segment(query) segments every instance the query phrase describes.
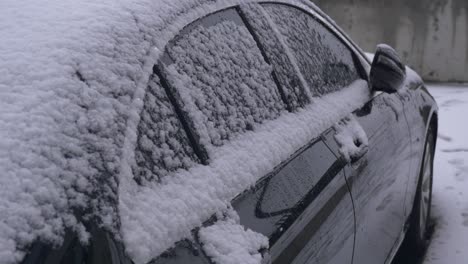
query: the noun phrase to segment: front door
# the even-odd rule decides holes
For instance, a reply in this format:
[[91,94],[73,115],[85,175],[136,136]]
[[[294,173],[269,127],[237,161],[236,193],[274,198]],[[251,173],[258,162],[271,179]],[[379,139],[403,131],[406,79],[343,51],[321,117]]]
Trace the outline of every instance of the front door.
[[[354,264],[366,264],[385,263],[392,249],[399,244],[406,219],[405,210],[405,199],[410,170],[410,159],[411,143],[408,125],[405,118],[403,105],[399,94],[390,94],[380,93],[362,108],[355,112],[351,118],[356,122],[355,126],[365,134],[367,145],[367,152],[355,153],[359,155],[351,158],[345,173],[351,189],[356,213],[356,240],[354,256]],[[339,138],[335,136],[326,141],[336,153],[340,152],[341,143]],[[363,142],[355,141],[355,145]],[[348,128],[355,131],[357,128]]]
[[233,206],[240,216],[241,224],[268,237],[270,242],[270,251],[272,263],[277,264],[302,263],[344,264],[351,263],[354,238],[354,217],[351,197],[346,182],[343,169],[346,164],[334,155],[320,138],[300,150],[290,160],[285,162],[276,170],[262,179],[255,187],[234,201]]

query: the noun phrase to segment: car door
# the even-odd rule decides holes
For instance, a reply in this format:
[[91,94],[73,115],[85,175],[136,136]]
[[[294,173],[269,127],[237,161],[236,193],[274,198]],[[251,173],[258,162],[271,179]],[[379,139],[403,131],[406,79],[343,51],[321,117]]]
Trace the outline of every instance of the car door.
[[320,138],[311,142],[257,183],[255,187],[235,199],[232,204],[240,216],[240,221],[242,225],[263,234],[269,238],[271,259],[272,263],[351,263],[354,238],[354,220],[352,202],[345,179],[343,168],[346,164],[336,157]]
[[[407,123],[405,119],[403,106],[398,94],[389,94],[381,93],[376,96],[362,108],[353,113],[352,117],[360,128],[366,133],[368,144],[367,151],[355,156],[345,169],[346,176],[351,188],[355,209],[357,229],[354,256],[354,263],[386,263],[389,259],[391,252],[400,244],[408,215],[405,210],[405,203],[407,187],[410,175],[410,166],[411,140]],[[326,140],[335,153],[340,153],[340,142],[335,136]]]

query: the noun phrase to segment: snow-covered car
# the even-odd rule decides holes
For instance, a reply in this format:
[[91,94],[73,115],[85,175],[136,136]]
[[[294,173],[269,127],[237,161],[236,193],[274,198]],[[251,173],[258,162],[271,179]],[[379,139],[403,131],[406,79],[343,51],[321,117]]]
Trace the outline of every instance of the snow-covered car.
[[27,1],[5,0],[0,5],[0,206],[0,263],[98,263],[217,264],[292,263],[365,264],[390,263],[404,238],[409,239],[416,250],[423,249],[431,201],[432,167],[437,131],[437,106],[418,75],[403,65],[393,49],[385,45],[378,46],[372,63],[333,21],[308,0],[253,1],[249,0],[138,0]]

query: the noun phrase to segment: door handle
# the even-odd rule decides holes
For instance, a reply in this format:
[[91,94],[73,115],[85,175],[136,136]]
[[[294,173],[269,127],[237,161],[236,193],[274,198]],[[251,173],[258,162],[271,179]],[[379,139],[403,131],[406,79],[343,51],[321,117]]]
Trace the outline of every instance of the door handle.
[[368,146],[363,144],[362,143],[359,147],[357,144],[355,144],[357,148],[355,152],[354,150],[353,153],[350,153],[350,162],[353,163],[354,163],[361,159],[361,158],[367,154],[368,150]]
[[348,163],[354,163],[361,159],[368,151],[368,138],[366,133],[357,120],[352,115],[345,118],[338,123],[334,126],[335,132],[335,140],[339,146],[339,151],[343,159]]

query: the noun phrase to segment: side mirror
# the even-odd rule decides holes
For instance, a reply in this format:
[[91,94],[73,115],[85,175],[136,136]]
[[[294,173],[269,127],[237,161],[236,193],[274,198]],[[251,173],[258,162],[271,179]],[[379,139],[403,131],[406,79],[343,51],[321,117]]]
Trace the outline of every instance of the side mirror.
[[388,93],[394,93],[398,91],[402,85],[406,77],[406,68],[401,61],[398,55],[394,49],[387,45],[382,44],[377,46],[377,48],[372,64],[370,75],[370,82],[371,86],[374,91],[382,91]]

